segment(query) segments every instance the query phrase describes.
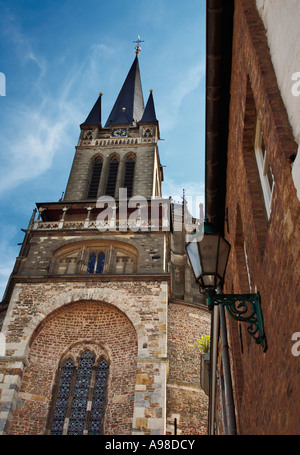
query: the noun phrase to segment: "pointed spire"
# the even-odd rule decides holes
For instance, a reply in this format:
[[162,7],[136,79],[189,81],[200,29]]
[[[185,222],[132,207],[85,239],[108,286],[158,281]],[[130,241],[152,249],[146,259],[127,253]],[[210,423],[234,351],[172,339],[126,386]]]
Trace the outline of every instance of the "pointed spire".
[[101,105],[102,93],[99,93],[99,96],[97,100],[89,114],[85,121],[81,126],[89,126],[100,125],[101,127]]
[[139,123],[157,123],[158,121],[156,117],[155,106],[154,108],[153,90],[150,90],[150,94],[145,108],[143,116]]
[[109,127],[110,125],[123,124],[131,124],[140,120],[144,111],[144,104],[138,59],[138,55],[137,53],[135,59],[130,69],[126,79],[123,85],[113,108],[104,127]]

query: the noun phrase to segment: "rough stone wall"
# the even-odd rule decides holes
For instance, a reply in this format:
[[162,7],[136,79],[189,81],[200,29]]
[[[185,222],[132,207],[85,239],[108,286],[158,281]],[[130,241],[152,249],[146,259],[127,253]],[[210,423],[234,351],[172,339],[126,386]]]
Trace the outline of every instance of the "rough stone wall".
[[[74,282],[19,283],[15,288],[3,328],[6,338],[6,356],[1,359],[0,391],[2,403],[2,412],[1,431],[7,431],[11,420],[11,413],[16,409],[9,432],[17,433],[29,432],[39,434],[44,432],[51,390],[56,369],[61,355],[72,345],[77,342],[97,343],[103,347],[111,360],[113,385],[109,394],[112,405],[106,417],[106,432],[111,434],[132,432],[138,434],[165,434],[165,426],[167,334],[167,285],[158,281],[140,282],[107,282],[98,280],[92,284],[83,280]],[[131,410],[131,423],[127,411],[117,415],[117,407],[126,406]],[[135,383],[134,396],[134,408],[132,412],[132,383]],[[128,395],[124,392],[128,385]]]
[[[228,210],[228,221],[225,227],[226,236],[232,247],[227,273],[224,292],[246,292],[250,285],[253,292],[260,291],[268,350],[264,353],[246,331],[246,324],[239,324],[228,318],[230,333],[230,350],[232,357],[238,429],[239,434],[298,434],[299,410],[297,404],[300,391],[299,380],[299,358],[292,355],[292,334],[299,331],[300,309],[298,303],[300,299],[299,278],[300,274],[299,251],[300,238],[299,223],[299,205],[291,173],[291,164],[297,148],[280,93],[271,60],[264,27],[257,11],[255,1],[243,0],[235,2],[230,118],[229,131],[226,206]],[[254,152],[254,139],[256,115],[261,124],[275,183],[273,193],[270,220],[266,215]],[[248,253],[245,258],[244,247]]]
[[17,404],[9,430],[9,434],[44,434],[57,369],[60,360],[68,351],[74,355],[71,349],[75,346],[78,350],[88,347],[98,354],[104,353],[108,358],[110,363],[107,400],[105,412],[104,434],[131,434],[134,398],[137,346],[136,332],[127,317],[113,306],[101,303],[89,302],[81,302],[64,306],[44,320],[33,335],[28,360],[28,365],[25,369],[19,394]]
[[195,348],[188,345],[194,343],[203,335],[210,335],[210,322],[211,318],[210,313],[196,306],[188,305],[181,303],[170,303],[168,311],[168,347],[169,369],[167,392],[168,399],[167,403],[167,430],[169,434],[174,434],[174,419],[177,418],[177,424],[178,434],[207,434],[207,425],[208,397],[201,388],[200,383],[200,352]]
[[165,239],[163,233],[143,233],[141,232],[129,234],[119,234],[113,235],[109,233],[100,234],[98,230],[92,234],[88,232],[73,235],[62,232],[56,232],[44,234],[41,232],[36,233],[30,240],[27,257],[23,260],[20,272],[24,274],[44,275],[50,272],[53,256],[59,248],[69,244],[76,245],[76,242],[86,242],[86,246],[90,241],[120,242],[120,244],[131,245],[135,248],[138,254],[138,262],[137,273],[157,272],[162,273],[165,267],[164,247]]

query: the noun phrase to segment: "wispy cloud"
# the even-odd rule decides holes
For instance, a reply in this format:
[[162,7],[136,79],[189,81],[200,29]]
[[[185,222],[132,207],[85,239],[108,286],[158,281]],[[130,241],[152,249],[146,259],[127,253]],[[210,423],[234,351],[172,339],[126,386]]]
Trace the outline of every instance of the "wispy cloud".
[[[78,100],[79,96],[74,89],[80,78],[88,74],[89,68],[92,68],[93,60],[88,57],[78,65],[70,67],[59,84],[54,96],[49,89],[49,81],[52,75],[51,65],[47,62],[46,58],[38,56],[34,50],[29,38],[20,29],[12,14],[6,13],[6,20],[2,33],[9,35],[10,44],[14,50],[22,65],[33,61],[40,71],[32,73],[30,84],[24,97],[14,101],[13,109],[5,111],[7,129],[6,134],[1,136],[1,150],[3,154],[2,158],[0,186],[0,196],[17,187],[21,184],[36,178],[52,166],[55,155],[65,147],[71,146],[71,139],[68,134],[70,127],[78,123],[80,107]],[[0,24],[5,22],[2,17]]]
[[168,92],[168,99],[164,101],[163,105],[160,108],[160,121],[164,126],[164,132],[173,129],[177,124],[179,120],[180,109],[185,98],[195,90],[198,88],[201,81],[205,75],[205,62],[201,60],[189,68],[186,72],[182,72],[180,78],[174,86],[173,90]]
[[68,104],[60,105],[58,112],[48,99],[47,108],[47,113],[44,107],[32,108],[28,108],[21,106],[22,113],[18,117],[21,127],[15,129],[17,132],[13,138],[3,139],[3,146],[7,155],[6,162],[1,168],[0,195],[16,187],[25,181],[33,179],[37,177],[51,166],[55,154],[59,149],[68,140],[65,131],[72,118],[69,116],[71,108]]
[[11,12],[7,6],[2,8],[1,15],[0,19],[1,31],[5,38],[9,38],[9,42],[20,61],[24,64],[28,63],[28,61],[34,62],[40,71],[43,76],[46,69],[46,62],[44,58],[37,54],[33,47],[30,39],[27,35],[23,33],[19,24],[16,18]]

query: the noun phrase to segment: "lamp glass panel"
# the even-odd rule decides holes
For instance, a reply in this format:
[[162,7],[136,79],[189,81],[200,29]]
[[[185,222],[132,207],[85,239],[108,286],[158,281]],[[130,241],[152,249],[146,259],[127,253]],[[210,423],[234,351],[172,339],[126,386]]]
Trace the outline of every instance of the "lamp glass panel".
[[216,286],[216,282],[215,275],[213,274],[211,275],[203,275],[202,277],[202,281],[204,286],[202,287],[211,287],[215,288]]
[[199,255],[198,246],[198,242],[192,242],[188,244],[186,248],[187,252],[195,277],[198,278],[202,271],[201,269],[201,265]]
[[218,244],[219,246],[219,234],[205,234],[202,239],[199,243],[200,254],[202,267],[202,272],[206,274],[216,274],[217,270]]
[[218,263],[218,274],[222,279],[224,278],[227,264],[230,247],[229,243],[224,239],[220,236],[219,256]]

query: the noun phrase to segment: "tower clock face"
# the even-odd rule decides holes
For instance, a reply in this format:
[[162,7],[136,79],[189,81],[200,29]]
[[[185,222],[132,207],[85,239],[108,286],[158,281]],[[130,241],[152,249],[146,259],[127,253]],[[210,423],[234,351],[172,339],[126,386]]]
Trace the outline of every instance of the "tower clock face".
[[112,133],[112,137],[126,137],[127,133],[127,132],[125,128],[116,128],[118,129],[113,129]]

